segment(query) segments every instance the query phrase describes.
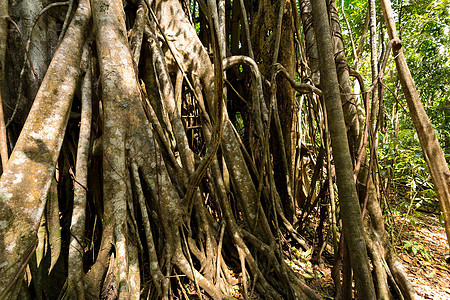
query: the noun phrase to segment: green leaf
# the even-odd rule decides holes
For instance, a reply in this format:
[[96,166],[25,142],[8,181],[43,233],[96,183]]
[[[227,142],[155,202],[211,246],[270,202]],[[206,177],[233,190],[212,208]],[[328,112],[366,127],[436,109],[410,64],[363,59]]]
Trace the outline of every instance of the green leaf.
[[314,276],[316,275],[306,273],[302,274],[302,276],[308,279],[312,279],[316,277]]
[[444,216],[442,211],[439,216],[439,221],[443,226],[445,223],[445,221]]
[[407,249],[412,247],[413,246],[412,242],[408,241],[403,241],[404,243],[404,248],[406,248]]
[[312,248],[311,248],[307,250],[301,254],[301,257],[304,259],[308,257],[311,253],[312,252]]

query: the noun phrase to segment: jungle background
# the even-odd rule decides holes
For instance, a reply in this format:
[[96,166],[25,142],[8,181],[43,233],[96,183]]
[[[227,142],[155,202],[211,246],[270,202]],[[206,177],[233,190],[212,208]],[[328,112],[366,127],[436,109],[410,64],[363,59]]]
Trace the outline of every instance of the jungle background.
[[450,299],[450,258],[448,237],[450,233],[450,121],[450,1],[432,0],[310,0],[77,0],[1,0],[0,51],[1,72],[0,147],[2,174],[0,181],[0,299],[378,299]]

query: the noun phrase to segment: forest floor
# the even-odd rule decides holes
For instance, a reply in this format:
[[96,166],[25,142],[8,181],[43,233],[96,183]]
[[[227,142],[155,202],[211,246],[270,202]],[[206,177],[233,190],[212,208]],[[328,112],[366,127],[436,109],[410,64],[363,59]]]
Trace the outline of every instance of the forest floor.
[[[391,237],[394,242],[396,252],[403,263],[404,268],[420,299],[450,299],[450,264],[449,257],[450,253],[443,225],[439,221],[439,213],[413,211],[406,215],[407,210],[399,207],[394,210],[389,222],[394,230]],[[312,263],[310,253],[297,253],[298,259],[287,259],[288,264],[303,278],[307,285],[319,292],[326,299],[334,299],[334,284],[331,275],[332,264],[326,259],[321,259],[319,263]],[[296,250],[285,251],[287,257],[292,256],[288,253]]]
[[419,295],[425,299],[450,299],[450,262],[448,261],[450,253],[445,232],[443,225],[439,221],[439,213],[429,213],[416,211],[407,217],[400,213],[394,214],[395,226],[395,232],[398,233],[401,226],[404,226],[395,244],[397,253],[403,261],[405,269],[414,287]]
[[[430,299],[443,300],[450,299],[450,252],[443,224],[439,220],[440,211],[435,202],[429,212],[414,210],[408,212],[404,206],[391,203],[391,214],[387,214],[387,227],[391,233],[391,240],[395,246],[395,250],[403,265],[405,271],[420,299]],[[320,259],[317,259],[316,252],[308,251],[303,252],[287,243],[283,248],[286,262],[308,286],[315,290],[325,299],[334,299],[335,288],[331,273],[333,259],[331,253],[333,252],[331,243],[326,245]],[[243,299],[242,285],[239,277],[237,277],[236,283],[233,287],[233,296],[238,299]],[[308,232],[314,234],[314,228],[318,222],[317,218],[313,217],[310,223],[311,228],[304,234],[308,236]],[[259,295],[256,291],[251,293],[249,299],[264,299],[263,295]],[[308,240],[315,239],[313,236],[309,236]]]

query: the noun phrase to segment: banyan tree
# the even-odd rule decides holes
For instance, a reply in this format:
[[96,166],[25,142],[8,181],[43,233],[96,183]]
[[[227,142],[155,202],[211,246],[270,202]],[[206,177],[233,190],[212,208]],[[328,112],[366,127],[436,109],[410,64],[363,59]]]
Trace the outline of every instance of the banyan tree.
[[[336,297],[346,299],[354,293],[361,299],[415,299],[416,295],[391,245],[384,226],[376,175],[375,158],[379,95],[374,95],[382,81],[383,66],[368,88],[359,80],[360,92],[352,90],[360,75],[347,62],[335,0],[255,0],[76,0],[62,1],[40,0],[2,0],[0,6],[1,74],[0,145],[3,172],[0,181],[0,299],[187,299],[191,297],[221,299],[234,297],[233,287],[237,285],[243,298],[286,299],[322,299],[287,263],[290,249],[310,250],[316,258],[326,254],[331,263]],[[402,42],[394,35],[387,46],[398,56]],[[385,16],[390,14],[390,0],[382,1]],[[390,57],[388,51],[381,65]]]

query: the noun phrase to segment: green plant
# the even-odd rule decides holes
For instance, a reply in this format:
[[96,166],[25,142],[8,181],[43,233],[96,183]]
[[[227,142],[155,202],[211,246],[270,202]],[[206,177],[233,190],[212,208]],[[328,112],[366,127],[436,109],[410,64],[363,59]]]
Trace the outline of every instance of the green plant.
[[403,250],[407,253],[411,253],[415,256],[418,254],[423,258],[428,261],[432,260],[432,255],[430,254],[422,243],[414,241],[408,241],[404,240],[403,243]]

